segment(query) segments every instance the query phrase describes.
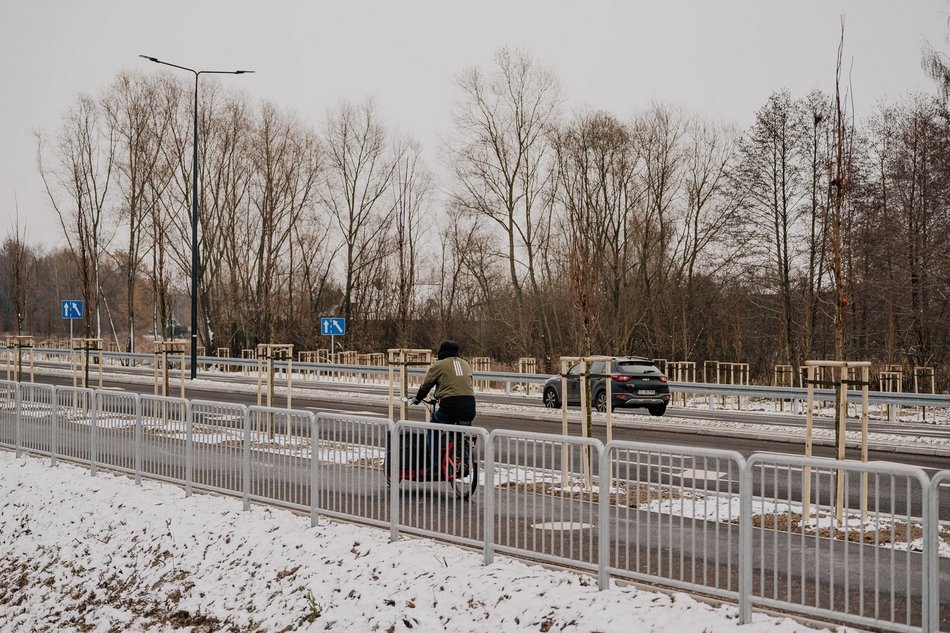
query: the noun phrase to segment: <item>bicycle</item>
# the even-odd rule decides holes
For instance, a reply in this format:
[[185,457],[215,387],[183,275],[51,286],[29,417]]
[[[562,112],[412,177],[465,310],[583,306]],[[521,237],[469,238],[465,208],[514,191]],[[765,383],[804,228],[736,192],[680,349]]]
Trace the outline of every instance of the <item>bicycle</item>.
[[[398,469],[399,481],[432,482],[444,481],[449,483],[456,497],[464,500],[469,498],[478,487],[478,464],[475,455],[476,438],[464,433],[449,430],[421,429],[410,428],[403,430],[400,436],[400,459]],[[387,484],[391,484],[390,453],[388,442],[385,463]],[[437,400],[430,399],[423,401],[434,417]],[[413,398],[403,398],[403,402],[411,402]],[[437,462],[433,464],[433,460],[437,455]]]

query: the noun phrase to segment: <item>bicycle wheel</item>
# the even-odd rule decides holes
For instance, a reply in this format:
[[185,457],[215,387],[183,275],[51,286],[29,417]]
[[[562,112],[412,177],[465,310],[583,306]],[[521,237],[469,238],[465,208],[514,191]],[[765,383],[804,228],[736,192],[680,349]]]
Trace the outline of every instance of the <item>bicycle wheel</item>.
[[452,456],[450,467],[453,475],[449,478],[454,494],[461,499],[467,499],[476,491],[478,484],[478,463],[473,450],[473,442],[466,437],[458,445]]

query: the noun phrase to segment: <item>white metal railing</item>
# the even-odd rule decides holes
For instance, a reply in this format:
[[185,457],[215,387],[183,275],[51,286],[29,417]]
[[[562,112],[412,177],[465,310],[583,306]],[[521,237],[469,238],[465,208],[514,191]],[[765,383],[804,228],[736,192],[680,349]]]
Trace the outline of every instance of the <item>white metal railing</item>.
[[[741,553],[740,592],[744,597],[743,609],[747,618],[753,605],[792,610],[807,616],[836,619],[861,626],[880,627],[896,631],[931,630],[928,618],[931,597],[928,588],[931,549],[937,543],[925,537],[927,529],[938,518],[929,499],[930,481],[921,469],[897,463],[841,461],[764,453],[750,456],[742,473],[740,525],[746,538]],[[812,515],[805,515],[791,493],[806,477],[812,479]],[[844,501],[842,517],[837,518],[837,481],[844,478]],[[862,496],[848,484],[863,482],[867,474],[868,504],[863,507]],[[762,510],[754,511],[753,498],[759,501]],[[921,551],[914,551],[917,532]]]
[[[405,532],[482,548],[487,565],[496,551],[596,572],[600,588],[608,587],[612,575],[738,601],[741,622],[749,622],[754,607],[776,608],[793,613],[895,631],[937,631],[950,614],[937,546],[940,539],[950,542],[950,528],[940,524],[940,488],[950,482],[950,470],[929,480],[921,469],[900,464],[847,462],[758,452],[745,460],[736,452],[620,441],[602,444],[596,439],[434,424],[150,396],[111,391],[39,386],[0,381],[0,448],[87,464],[93,476],[101,468],[183,485],[187,494],[197,489],[242,497],[246,510],[254,500],[310,513],[313,525],[321,514],[390,529],[393,540]],[[455,493],[443,482],[423,487],[399,479],[398,461],[385,456],[400,455],[414,433],[426,453],[433,448],[430,437],[448,433],[466,437],[481,483],[470,499]],[[801,492],[804,476],[812,478],[812,519],[803,519]],[[845,477],[844,515],[834,516],[835,477]],[[869,481],[867,505],[852,485]]]

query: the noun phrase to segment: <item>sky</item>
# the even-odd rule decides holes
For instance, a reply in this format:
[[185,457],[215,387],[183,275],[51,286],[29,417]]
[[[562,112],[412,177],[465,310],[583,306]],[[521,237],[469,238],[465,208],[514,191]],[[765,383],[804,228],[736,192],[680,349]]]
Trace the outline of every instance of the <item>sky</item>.
[[658,100],[712,119],[745,127],[772,91],[788,89],[795,98],[817,87],[832,92],[841,16],[846,19],[845,62],[851,64],[852,93],[857,116],[869,114],[882,99],[895,99],[909,91],[933,92],[933,84],[920,67],[921,51],[925,43],[948,53],[949,0],[681,0],[662,2],[655,0],[485,0],[465,3],[428,0],[317,2],[222,0],[143,2],[136,0],[32,1],[0,0],[0,205],[0,239],[12,232],[17,205],[30,242],[50,246],[65,242],[36,168],[36,131],[54,135],[64,114],[78,93],[99,94],[122,69],[159,73],[159,67],[137,57],[145,54],[185,66],[208,69],[254,69],[256,74],[222,78],[223,84],[242,90],[256,100],[269,100],[318,126],[338,102],[373,96],[390,128],[420,140],[430,164],[438,163],[440,142],[451,134],[451,109],[457,94],[453,78],[466,67],[489,64],[494,52],[505,45],[526,50],[553,70],[561,82],[569,109],[604,109],[626,119]]

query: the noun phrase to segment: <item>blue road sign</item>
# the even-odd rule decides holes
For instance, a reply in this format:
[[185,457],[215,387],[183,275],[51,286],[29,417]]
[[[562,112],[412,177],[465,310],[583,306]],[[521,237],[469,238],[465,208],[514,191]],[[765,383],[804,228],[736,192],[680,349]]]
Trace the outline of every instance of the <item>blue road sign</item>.
[[345,317],[331,317],[329,318],[321,318],[321,334],[331,336],[344,335],[346,331]]
[[84,315],[84,305],[82,300],[61,300],[61,314],[63,319],[81,319]]

